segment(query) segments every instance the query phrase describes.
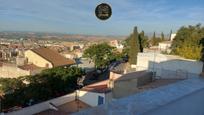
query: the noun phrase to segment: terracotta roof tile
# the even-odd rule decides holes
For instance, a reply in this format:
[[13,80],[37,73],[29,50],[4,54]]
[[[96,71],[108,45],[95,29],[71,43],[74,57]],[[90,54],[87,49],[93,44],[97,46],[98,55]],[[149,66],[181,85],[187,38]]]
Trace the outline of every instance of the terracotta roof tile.
[[24,70],[34,70],[39,69],[41,68],[33,64],[26,64],[28,65],[18,66],[18,67]]
[[101,81],[90,85],[86,86],[81,89],[83,91],[87,91],[101,93],[108,93],[110,90],[107,85],[107,84],[109,80],[103,80],[105,81]]
[[70,59],[66,59],[66,58],[62,56],[57,52],[48,48],[42,47],[41,48],[33,49],[31,50],[42,57],[52,63],[54,67],[60,66],[69,65],[75,64],[75,61]]
[[0,67],[4,65],[2,64],[4,63],[0,62]]
[[105,93],[110,91],[110,90],[107,85],[99,85],[97,86],[85,87],[81,89],[83,91],[87,91],[101,93]]

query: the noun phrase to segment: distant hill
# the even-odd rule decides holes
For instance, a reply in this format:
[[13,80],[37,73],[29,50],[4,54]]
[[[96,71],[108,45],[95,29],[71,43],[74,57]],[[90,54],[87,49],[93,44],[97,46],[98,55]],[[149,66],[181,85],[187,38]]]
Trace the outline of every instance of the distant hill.
[[122,40],[126,38],[126,36],[106,36],[92,35],[88,35],[72,34],[68,34],[54,33],[38,32],[13,32],[3,31],[5,32],[0,32],[0,38],[15,39],[22,39],[20,38],[28,39],[32,38],[35,39],[42,39],[53,40],[57,40],[74,41],[88,41],[92,40],[90,41],[106,40],[111,40],[115,39]]

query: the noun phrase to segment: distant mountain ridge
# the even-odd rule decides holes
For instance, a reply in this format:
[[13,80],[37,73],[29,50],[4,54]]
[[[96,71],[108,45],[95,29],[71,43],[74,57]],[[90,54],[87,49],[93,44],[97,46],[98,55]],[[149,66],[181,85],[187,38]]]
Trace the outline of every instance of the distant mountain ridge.
[[71,34],[55,33],[39,32],[25,32],[9,31],[2,31],[4,32],[0,32],[0,38],[17,39],[25,38],[25,39],[29,38],[42,39],[48,39],[53,40],[51,39],[67,40],[83,40],[87,41],[92,40],[96,41],[99,40],[110,40],[115,39],[122,40],[126,38],[126,36],[120,36],[104,35],[105,36],[97,35],[89,35],[75,34]]

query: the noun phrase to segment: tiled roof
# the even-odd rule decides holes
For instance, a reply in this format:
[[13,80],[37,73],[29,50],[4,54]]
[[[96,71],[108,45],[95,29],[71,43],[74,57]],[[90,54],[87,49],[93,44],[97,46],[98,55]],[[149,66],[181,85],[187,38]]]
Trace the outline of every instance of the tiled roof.
[[18,66],[18,67],[24,70],[34,70],[39,69],[41,68],[33,64],[26,64],[28,65]]
[[99,85],[97,86],[85,87],[80,90],[85,91],[87,91],[101,93],[106,93],[110,91],[110,89],[108,89],[107,85]]
[[107,85],[109,80],[103,80],[105,81],[101,81],[90,85],[86,86],[81,89],[83,91],[87,91],[101,93],[106,93],[110,91],[110,90]]
[[66,59],[66,58],[62,56],[58,53],[55,51],[48,48],[41,47],[41,48],[34,49],[30,50],[32,51],[39,55],[53,64],[54,67],[60,66],[69,65],[75,64],[75,61],[70,59]]
[[0,67],[4,65],[2,64],[4,63],[0,62]]

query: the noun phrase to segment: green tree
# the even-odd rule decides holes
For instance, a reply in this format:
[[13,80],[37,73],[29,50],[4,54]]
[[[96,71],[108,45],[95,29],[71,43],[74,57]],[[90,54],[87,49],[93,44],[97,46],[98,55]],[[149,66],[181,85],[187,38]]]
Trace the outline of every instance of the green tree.
[[24,85],[26,84],[22,83],[24,82],[19,79],[15,78],[0,78],[0,88],[1,94],[7,93],[8,92],[12,92],[18,89],[20,89],[26,86]]
[[172,30],[171,29],[168,40],[170,41],[171,39],[172,34]]
[[[19,79],[13,78],[1,78],[0,81],[1,85],[0,90],[3,91],[9,91],[9,93],[4,94],[2,100],[4,110],[5,109],[16,106],[28,106],[31,100],[33,100],[35,104],[36,103],[37,103],[60,96],[65,94],[70,93],[77,89],[77,78],[78,78],[85,74],[85,73],[81,68],[75,67],[59,67],[55,68],[49,69],[43,71],[39,74],[32,76],[28,76],[17,78]],[[26,82],[30,84],[25,84],[22,82],[26,81]]]
[[140,53],[141,51],[142,53],[144,48],[148,48],[149,46],[149,41],[147,35],[146,37],[144,31],[142,31],[139,35],[139,39],[140,49]]
[[161,36],[161,41],[165,41],[164,33],[162,31]]
[[139,35],[138,37],[139,41],[139,46],[140,52],[143,52],[144,44],[145,34],[144,36],[144,31],[142,31]]
[[116,48],[112,47],[106,43],[102,43],[102,44],[93,45],[89,47],[89,48],[84,51],[83,57],[91,59],[94,63],[96,68],[102,69],[107,67],[110,63],[111,61],[115,59],[114,53],[115,49]]
[[[136,49],[135,51],[139,50],[137,51],[139,52],[143,52],[144,47],[145,48],[148,48],[150,46],[148,37],[146,36],[145,35],[144,31],[143,31],[138,34],[137,30],[135,31],[123,41],[124,48],[123,51],[123,55],[128,55],[129,57],[129,61],[131,60],[130,56],[134,54],[129,55],[131,54],[129,53],[134,53],[136,52],[132,51],[131,50]],[[136,62],[134,59],[133,61],[131,61],[132,64],[134,60],[134,63],[136,63]],[[135,47],[135,43],[137,48],[134,48]],[[133,49],[131,47],[133,46]],[[137,52],[135,53],[137,54]]]
[[137,59],[137,55],[140,50],[139,41],[139,37],[137,29],[137,27],[135,27],[133,33],[130,38],[130,42],[129,57],[129,63],[132,64],[136,64],[137,62],[136,63]]
[[151,44],[152,46],[156,46],[160,43],[159,42],[163,41],[160,39],[162,38],[156,37],[156,34],[155,31],[151,40]]
[[124,47],[122,52],[124,56],[125,55],[129,55],[130,45],[130,40],[132,35],[129,36],[124,40],[122,44],[123,44]]
[[157,45],[157,41],[156,34],[154,31],[153,36],[151,40],[151,42],[152,46]]
[[204,29],[204,27],[201,26],[201,24],[197,24],[199,25],[191,26],[191,25],[187,27],[181,27],[178,31],[176,36],[173,41],[172,46],[172,52],[170,53],[177,55],[187,58],[192,59],[201,60],[199,59],[204,60],[202,59],[203,57],[202,53],[203,49]]

